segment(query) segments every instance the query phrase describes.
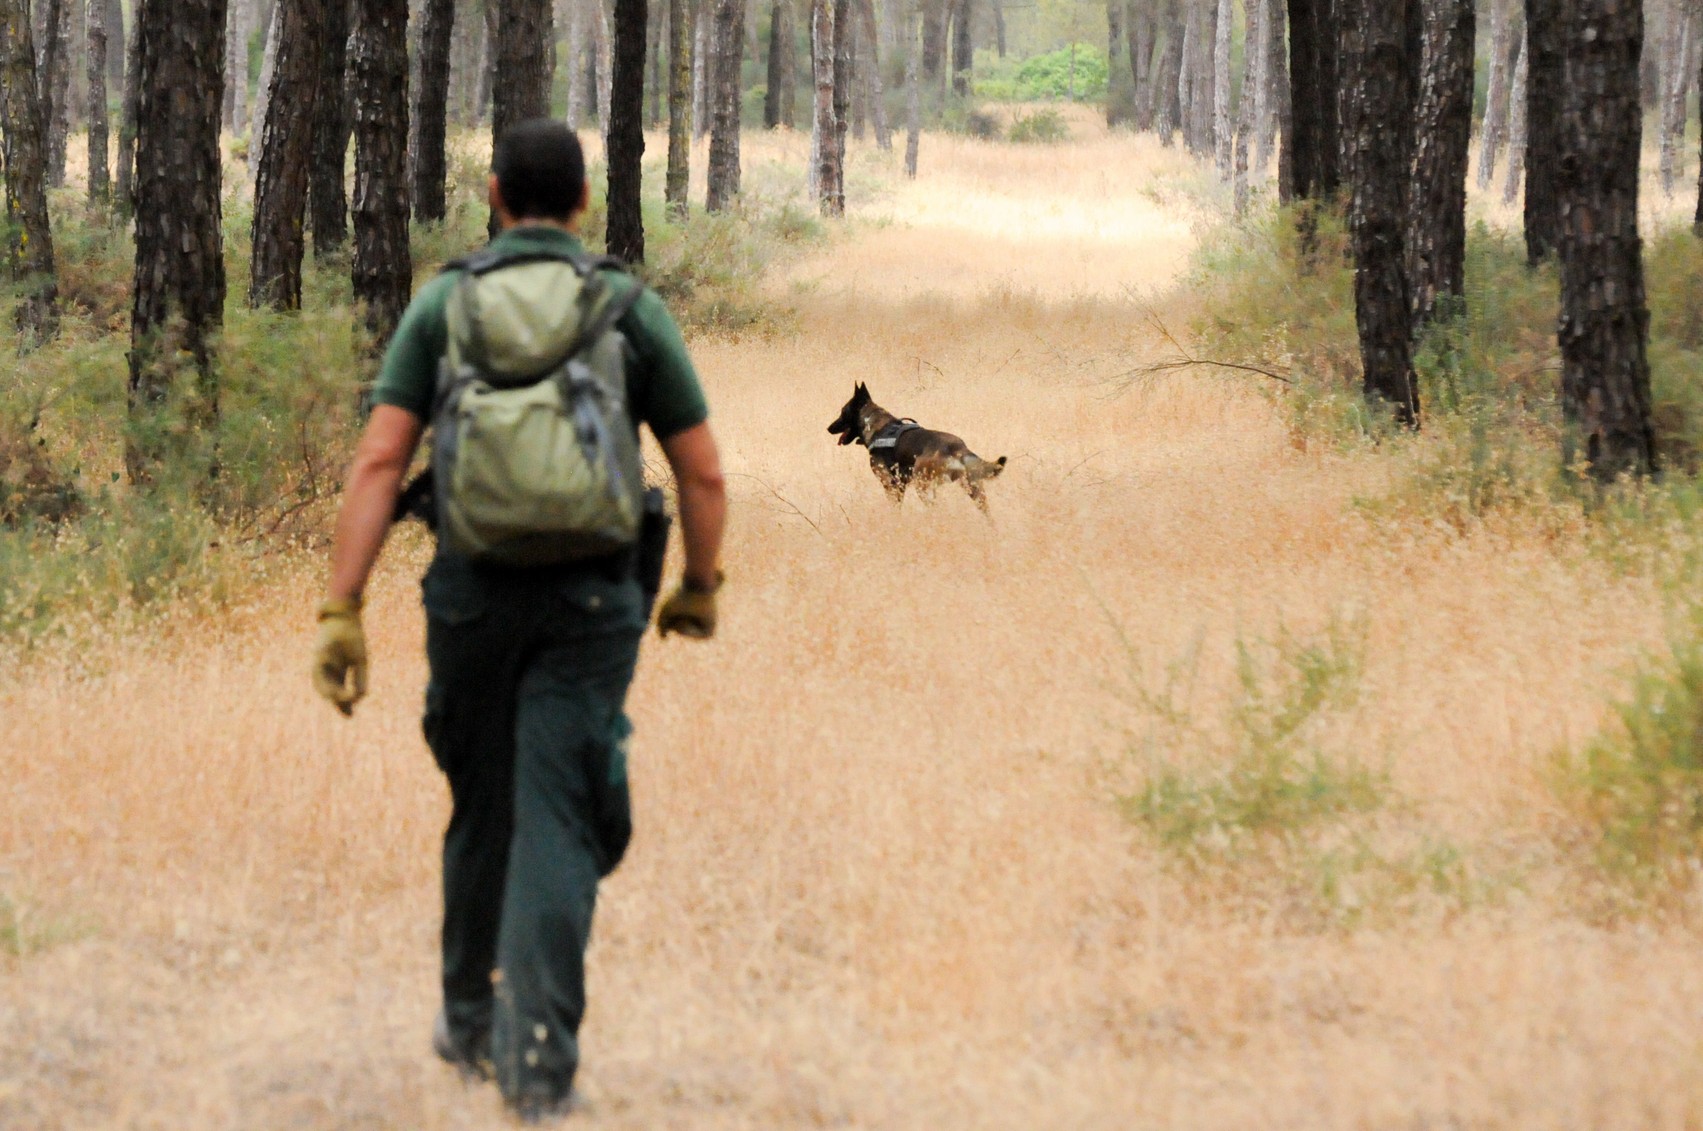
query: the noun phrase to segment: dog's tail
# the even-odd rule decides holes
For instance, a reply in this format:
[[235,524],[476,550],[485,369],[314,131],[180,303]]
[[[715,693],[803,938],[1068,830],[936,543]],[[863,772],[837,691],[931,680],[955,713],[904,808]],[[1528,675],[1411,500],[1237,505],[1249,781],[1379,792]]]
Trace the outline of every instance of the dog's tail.
[[965,458],[966,470],[973,479],[979,480],[990,479],[998,476],[1005,468],[1007,461],[1007,457],[1003,456],[994,461],[988,461],[972,454]]

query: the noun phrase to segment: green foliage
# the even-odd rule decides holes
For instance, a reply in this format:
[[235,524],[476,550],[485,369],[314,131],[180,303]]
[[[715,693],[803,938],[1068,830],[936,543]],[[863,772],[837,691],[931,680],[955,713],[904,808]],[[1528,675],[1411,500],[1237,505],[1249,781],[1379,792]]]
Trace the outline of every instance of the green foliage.
[[76,923],[45,918],[37,909],[0,891],[0,957],[24,959],[66,942],[72,941],[86,933],[86,928]]
[[1007,139],[1015,143],[1048,144],[1059,144],[1068,140],[1070,135],[1068,124],[1056,109],[1044,108],[1027,113],[1020,113],[1015,116],[1007,133]]
[[1104,97],[1108,88],[1109,64],[1104,45],[1077,43],[1021,60],[980,58],[974,86],[980,96],[997,101],[1029,102],[1034,101],[1095,101]]
[[1558,783],[1563,797],[1572,803],[1599,866],[1608,876],[1647,893],[1690,884],[1703,866],[1703,639],[1695,625],[1664,656],[1646,661],[1631,681],[1629,697],[1616,705],[1613,720],[1581,750],[1560,755]]

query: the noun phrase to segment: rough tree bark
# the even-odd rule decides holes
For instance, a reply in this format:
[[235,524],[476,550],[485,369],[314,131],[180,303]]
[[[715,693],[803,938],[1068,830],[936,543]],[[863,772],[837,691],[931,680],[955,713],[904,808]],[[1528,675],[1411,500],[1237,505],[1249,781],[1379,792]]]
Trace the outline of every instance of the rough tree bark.
[[693,88],[692,117],[694,138],[701,139],[709,133],[711,120],[711,48],[712,0],[694,0],[693,37]]
[[48,182],[49,187],[61,187],[65,181],[70,111],[70,16],[75,0],[45,0],[44,42],[41,48],[40,96],[45,133]]
[[230,0],[227,13],[226,74],[226,95],[224,100],[227,127],[234,133],[240,133],[248,128],[249,113],[248,98],[248,42],[250,34],[249,20],[253,17],[255,6],[253,0]]
[[952,73],[952,90],[958,97],[968,97],[972,89],[974,0],[953,0],[950,6],[952,25],[951,41]]
[[1162,144],[1168,147],[1173,144],[1177,130],[1183,126],[1181,94],[1185,43],[1187,36],[1180,0],[1169,0],[1166,6],[1165,43],[1155,68],[1152,86],[1154,104],[1153,115]]
[[1676,4],[1668,9],[1668,24],[1662,42],[1662,91],[1660,125],[1660,155],[1659,172],[1664,195],[1671,197],[1682,172],[1684,139],[1688,118],[1687,100],[1692,80],[1691,58],[1695,19],[1691,4]]
[[1134,73],[1128,67],[1130,34],[1127,26],[1128,20],[1127,0],[1105,0],[1108,54],[1108,84],[1105,101],[1105,114],[1108,127],[1116,127],[1134,119]]
[[791,0],[774,0],[771,8],[770,35],[764,115],[765,127],[772,129],[784,125],[790,128],[794,122],[794,50],[791,14]]
[[1343,126],[1352,178],[1349,224],[1354,254],[1356,318],[1367,399],[1383,401],[1402,424],[1418,426],[1417,384],[1411,360],[1409,287],[1404,264],[1403,227],[1406,211],[1412,113],[1407,4],[1418,0],[1344,0],[1337,7],[1344,81],[1348,89],[1342,104],[1346,117]]
[[892,151],[891,131],[886,109],[884,83],[882,75],[882,60],[874,0],[855,0],[859,25],[868,54],[864,69],[867,75],[875,136],[877,147],[883,151]]
[[1512,78],[1517,62],[1512,46],[1518,22],[1512,0],[1493,0],[1491,7],[1492,22],[1487,73],[1486,107],[1482,120],[1480,154],[1477,181],[1480,190],[1488,189],[1492,183],[1501,151],[1508,141],[1509,134]]
[[90,204],[104,208],[110,201],[109,136],[110,131],[107,83],[108,73],[107,0],[88,0],[87,18],[88,150],[88,171],[87,188]]
[[1232,104],[1231,46],[1233,15],[1233,0],[1218,0],[1214,23],[1213,74],[1212,92],[1215,153],[1215,160],[1219,178],[1227,183],[1233,177],[1232,158],[1234,110]]
[[[611,21],[610,13],[603,0],[593,0],[593,40],[596,80],[594,94],[600,133],[604,134],[606,139],[611,116],[612,79],[613,75]],[[548,80],[544,89],[548,100]]]
[[1132,119],[1135,130],[1144,132],[1152,130],[1154,122],[1153,85],[1153,52],[1158,36],[1157,9],[1152,0],[1136,0],[1128,6],[1124,21],[1132,81],[1131,106]]
[[1524,229],[1529,263],[1534,265],[1555,253],[1560,237],[1560,211],[1557,187],[1559,183],[1561,147],[1562,54],[1560,32],[1562,0],[1525,0],[1526,28],[1526,100],[1524,166],[1525,172]]
[[408,223],[410,213],[405,148],[408,103],[407,0],[356,0],[350,76],[354,94],[355,174],[353,200],[354,251],[352,269],[354,298],[362,307],[373,350],[382,352],[411,296],[412,273]]
[[647,0],[615,0],[613,15],[613,47],[610,113],[607,132],[607,251],[632,264],[645,259],[645,241],[641,207],[641,173],[645,141],[643,132],[645,61],[647,38]]
[[713,212],[729,207],[739,195],[741,174],[740,157],[740,75],[743,44],[744,0],[714,0],[713,47],[710,60],[711,112],[712,119],[706,207]]
[[1287,132],[1290,114],[1289,51],[1286,0],[1263,0],[1267,57],[1259,118],[1260,126],[1253,167],[1258,175],[1264,175],[1278,146],[1279,135]]
[[1360,0],[1287,0],[1287,12],[1290,31],[1289,87],[1290,91],[1290,128],[1280,152],[1281,198],[1287,202],[1305,200],[1328,201],[1341,187],[1340,142],[1338,128],[1339,79],[1336,10]]
[[835,153],[836,176],[833,188],[832,215],[843,216],[845,211],[845,187],[844,170],[854,65],[853,48],[855,36],[851,0],[835,0],[833,19],[833,131],[832,142]]
[[133,18],[125,50],[126,66],[115,165],[115,190],[117,207],[120,215],[127,217],[133,213],[135,200],[135,147],[139,98],[140,49],[139,18]]
[[315,259],[323,262],[346,243],[348,236],[348,203],[346,183],[346,164],[352,124],[349,110],[347,66],[351,0],[325,0],[325,29],[319,61],[312,141],[310,181],[310,221]]
[[271,306],[282,311],[300,309],[307,201],[318,70],[323,49],[325,0],[279,0],[279,43],[258,156],[252,233],[253,251],[248,301],[251,307]]
[[943,66],[947,48],[948,0],[919,0],[922,26],[921,67],[921,79],[931,84],[938,82],[943,76]]
[[1407,0],[1423,9],[1422,71],[1415,112],[1410,206],[1405,237],[1411,302],[1415,328],[1456,311],[1464,291],[1466,181],[1470,152],[1474,73],[1476,16],[1473,0]]
[[[918,47],[917,16],[913,11],[905,20],[907,46],[905,75],[907,128],[905,166],[906,176],[914,180],[918,171],[921,123],[920,78],[920,52]],[[1700,187],[1699,215],[1703,217],[1703,187]],[[1699,226],[1703,228],[1703,218]]]
[[4,249],[7,276],[26,285],[15,315],[18,328],[29,342],[40,342],[57,332],[57,292],[53,245],[46,193],[46,154],[30,14],[27,0],[0,0],[0,171],[3,175],[7,237]]
[[258,174],[258,150],[270,109],[270,98],[276,70],[277,54],[283,19],[284,0],[273,0],[270,19],[266,22],[260,75],[255,95],[249,142],[248,164],[249,178],[252,183]]
[[836,198],[843,205],[843,192],[839,191],[840,168],[837,151],[833,141],[836,128],[834,99],[835,91],[834,73],[835,11],[834,0],[812,0],[810,35],[812,67],[812,88],[811,187],[823,216],[834,216]]
[[577,131],[585,124],[590,86],[586,78],[589,59],[586,10],[589,0],[568,0],[568,18],[567,58],[565,64],[567,94],[566,123],[570,128]]
[[1656,470],[1647,344],[1649,323],[1638,223],[1639,162],[1642,124],[1638,72],[1644,26],[1640,0],[1565,0],[1557,38],[1563,49],[1560,182],[1557,194],[1560,213],[1561,313],[1558,332],[1563,364],[1561,399],[1570,430],[1568,463],[1581,454],[1598,480],[1609,481],[1624,473],[1649,474]]
[[446,137],[449,93],[449,72],[455,13],[455,0],[426,0],[423,6],[418,50],[419,62],[419,84],[414,93],[409,153],[414,217],[420,222],[440,222],[446,217]]
[[[492,86],[492,137],[494,146],[513,125],[549,114],[550,40],[552,14],[549,0],[506,0],[496,5],[497,19],[494,41],[495,70],[499,80]],[[488,232],[494,238],[499,228],[494,210],[489,219]]]
[[694,22],[688,0],[670,0],[669,24],[670,46],[668,103],[669,119],[669,140],[665,189],[665,199],[672,214],[683,219],[688,213],[690,155],[692,136],[692,85],[694,62]]
[[[192,435],[218,420],[218,386],[210,340],[221,324],[226,288],[221,225],[220,117],[222,104],[225,0],[142,0],[136,21],[139,39],[136,167],[135,262],[128,396],[133,427],[127,440],[126,463],[132,483],[148,483],[165,454],[165,435]],[[177,402],[190,428],[187,433],[160,427],[155,416],[169,400]]]
[[663,91],[665,84],[663,73],[663,38],[667,23],[667,7],[664,3],[651,19],[647,11],[647,40],[646,55],[647,77],[647,128],[659,128],[663,120]]
[[1245,213],[1250,198],[1250,155],[1252,137],[1259,127],[1262,100],[1258,93],[1264,89],[1264,73],[1267,56],[1262,20],[1264,4],[1261,0],[1248,0],[1246,7],[1246,54],[1248,59],[1235,131],[1233,167],[1233,198],[1235,211],[1239,214]]

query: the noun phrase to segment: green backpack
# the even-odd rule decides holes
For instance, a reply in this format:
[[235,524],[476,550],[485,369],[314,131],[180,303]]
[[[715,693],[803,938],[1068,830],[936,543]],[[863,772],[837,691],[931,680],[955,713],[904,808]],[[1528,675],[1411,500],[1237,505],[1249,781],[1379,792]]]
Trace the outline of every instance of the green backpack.
[[565,564],[631,547],[639,536],[645,489],[636,429],[629,412],[626,373],[628,345],[615,326],[641,293],[641,285],[613,286],[602,270],[620,263],[554,252],[507,255],[485,251],[449,266],[462,272],[447,304],[448,351],[440,366],[433,422],[432,468],[440,542],[446,549],[475,561],[514,566]]

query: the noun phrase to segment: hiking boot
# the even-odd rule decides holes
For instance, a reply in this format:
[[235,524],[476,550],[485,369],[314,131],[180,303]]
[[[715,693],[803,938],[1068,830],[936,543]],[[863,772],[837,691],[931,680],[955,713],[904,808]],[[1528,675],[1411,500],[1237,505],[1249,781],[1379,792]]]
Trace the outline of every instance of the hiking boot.
[[451,1031],[446,1011],[440,1009],[433,1023],[432,1044],[434,1052],[444,1061],[457,1069],[465,1081],[488,1081],[494,1078],[494,1066],[491,1059],[489,1033],[481,1033],[469,1040],[458,1040]]

